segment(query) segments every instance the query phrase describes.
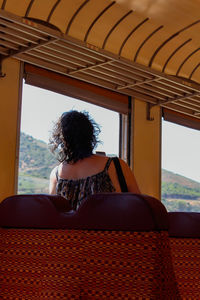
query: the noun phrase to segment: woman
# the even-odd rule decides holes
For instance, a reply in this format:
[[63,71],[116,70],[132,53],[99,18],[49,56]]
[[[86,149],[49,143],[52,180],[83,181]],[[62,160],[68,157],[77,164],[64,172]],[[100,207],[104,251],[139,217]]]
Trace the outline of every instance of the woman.
[[[70,111],[62,114],[55,126],[50,143],[52,146],[52,151],[58,150],[58,159],[60,162],[59,166],[54,168],[51,173],[49,190],[50,194],[58,194],[70,200],[73,209],[76,210],[79,206],[82,199],[92,194],[104,192],[121,192],[120,186],[114,164],[111,158],[104,156],[93,154],[93,151],[99,141],[98,141],[97,137],[100,131],[99,127],[89,116],[86,112]],[[134,176],[128,165],[124,161],[120,159],[120,164],[127,184],[128,192],[140,193]]]

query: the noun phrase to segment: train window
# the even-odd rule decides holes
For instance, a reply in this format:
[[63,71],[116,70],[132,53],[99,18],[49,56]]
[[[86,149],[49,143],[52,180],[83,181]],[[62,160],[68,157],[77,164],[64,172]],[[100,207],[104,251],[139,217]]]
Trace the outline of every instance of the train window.
[[102,141],[94,151],[104,152],[108,155],[117,156],[119,155],[119,132],[120,122],[119,113],[105,108],[79,100],[39,88],[24,84],[23,90],[21,124],[20,145],[19,165],[18,184],[18,193],[48,193],[49,174],[52,168],[58,163],[54,156],[48,149],[48,144],[50,133],[54,123],[63,112],[73,109],[80,111],[88,111],[91,116],[101,127],[101,132],[99,138]]
[[162,129],[162,197],[162,201],[168,211],[191,211],[200,212],[200,161],[199,157],[200,149],[200,131],[192,129],[169,122],[163,120]]

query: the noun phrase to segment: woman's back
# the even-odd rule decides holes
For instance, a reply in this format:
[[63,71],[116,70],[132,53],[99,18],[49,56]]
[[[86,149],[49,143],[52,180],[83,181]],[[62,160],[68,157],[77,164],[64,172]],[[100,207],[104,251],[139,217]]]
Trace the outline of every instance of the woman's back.
[[106,163],[102,170],[102,160],[97,157],[91,156],[93,157],[81,161],[73,165],[66,164],[61,164],[59,168],[57,168],[56,173],[57,184],[56,187],[56,193],[64,197],[69,200],[73,209],[77,209],[83,199],[93,194],[104,192],[115,192],[116,190],[112,182],[108,173],[108,169],[112,159],[103,160]]
[[[73,164],[69,164],[64,162],[52,171],[51,178],[52,187],[50,189],[50,193],[55,193],[60,195],[70,200],[73,209],[77,209],[81,203],[82,199],[92,194],[104,192],[121,192],[120,184],[119,183],[117,174],[112,158],[104,157],[97,155],[91,155],[91,156],[81,160]],[[133,174],[129,168],[124,161],[120,160],[121,165],[128,187],[128,191],[132,192],[139,193],[139,189],[138,188]]]
[[107,160],[108,162],[108,157],[104,156],[96,155],[92,155],[90,156],[80,160],[75,163],[71,164],[64,162],[60,164],[59,169],[59,176],[63,178],[75,180],[88,177],[96,174],[103,171],[103,170],[106,165]]
[[[58,160],[61,162],[59,166],[55,168],[51,173],[50,180],[50,187],[49,189],[51,194],[58,194],[70,200],[74,210],[80,205],[82,199],[94,193],[109,192],[121,192],[121,190],[116,170],[112,159],[104,156],[93,154],[93,151],[99,141],[98,141],[97,137],[100,131],[99,126],[90,118],[88,114],[75,111],[71,111],[63,114],[55,125],[51,141],[53,151],[57,151]],[[120,160],[121,167],[127,184],[128,192],[140,193],[134,176],[127,164],[122,160]]]

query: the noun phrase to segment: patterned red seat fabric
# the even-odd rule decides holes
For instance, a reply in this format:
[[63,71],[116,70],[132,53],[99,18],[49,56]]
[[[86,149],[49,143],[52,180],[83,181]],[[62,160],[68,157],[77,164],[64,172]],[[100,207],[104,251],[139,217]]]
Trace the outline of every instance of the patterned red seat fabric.
[[169,229],[170,241],[172,256],[173,265],[177,282],[181,297],[184,299],[200,299],[200,213],[190,212],[170,212],[169,215]]
[[168,222],[167,213],[163,205],[157,200],[151,197],[128,193],[124,194],[111,193],[113,194],[97,194],[83,201],[78,211],[74,212],[70,211],[70,206],[57,196],[41,195],[25,195],[9,197],[0,205],[1,245],[1,290],[0,295],[2,299],[136,299],[179,299],[179,297],[171,261],[168,234]]

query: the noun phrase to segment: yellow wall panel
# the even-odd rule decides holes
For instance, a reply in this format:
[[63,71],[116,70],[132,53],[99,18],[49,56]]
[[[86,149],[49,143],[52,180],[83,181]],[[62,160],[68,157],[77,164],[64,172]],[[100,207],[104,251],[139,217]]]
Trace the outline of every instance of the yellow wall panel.
[[142,193],[150,195],[160,199],[161,181],[160,183],[161,167],[161,116],[160,107],[156,107],[151,110],[151,117],[155,118],[152,122],[146,119],[146,103],[142,101],[135,100],[133,106],[133,145],[132,149],[133,153],[133,163],[132,168],[136,177],[139,187]]
[[0,120],[0,138],[1,142],[0,153],[1,160],[0,179],[0,202],[6,197],[11,195],[15,193],[15,185],[16,163],[16,150],[18,138],[19,114],[20,114],[19,109],[21,101],[20,98],[21,85],[20,74],[20,62],[16,60],[12,59],[7,59],[3,64],[3,70],[6,74],[6,77],[0,79],[0,89],[1,93],[0,110],[1,117]]

